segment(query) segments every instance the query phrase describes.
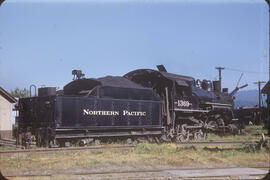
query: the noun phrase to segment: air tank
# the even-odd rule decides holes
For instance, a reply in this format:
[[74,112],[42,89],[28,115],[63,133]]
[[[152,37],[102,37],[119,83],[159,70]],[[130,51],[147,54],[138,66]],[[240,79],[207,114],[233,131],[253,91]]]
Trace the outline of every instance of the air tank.
[[39,97],[50,96],[56,95],[56,87],[45,87],[43,88],[38,88],[38,95]]

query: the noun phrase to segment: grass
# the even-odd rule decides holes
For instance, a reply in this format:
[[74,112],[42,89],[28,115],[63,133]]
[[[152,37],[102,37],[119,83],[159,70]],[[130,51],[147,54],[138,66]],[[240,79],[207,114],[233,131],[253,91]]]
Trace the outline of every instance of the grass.
[[[229,140],[246,141],[259,141],[262,137],[262,132],[266,137],[267,131],[267,130],[262,128],[262,126],[246,126],[246,127],[242,132],[242,134],[234,135],[230,135],[220,136],[216,134],[210,133],[209,133],[207,138],[206,141],[215,140]],[[268,138],[269,140],[269,137]]]
[[[100,150],[95,150],[71,151],[50,153],[21,153],[0,155],[0,170],[5,173],[15,174],[27,172],[29,173],[52,172],[87,171],[112,170],[130,167],[138,170],[144,167],[170,167],[193,166],[217,166],[215,165],[224,166],[230,165],[245,166],[257,166],[262,165],[269,166],[270,160],[269,151],[264,149],[258,152],[249,152],[244,150],[242,146],[210,146],[206,149],[202,147],[180,147],[173,143],[154,144],[144,143],[140,143],[134,149]],[[261,137],[261,133],[265,131],[259,126],[254,126],[250,127],[247,127],[245,131],[250,133],[246,135],[228,136],[223,137],[212,134],[209,134],[207,141],[210,139],[218,139],[222,140],[226,139],[243,140],[259,140]],[[118,143],[113,143],[113,145],[121,145]],[[10,147],[6,147],[3,149],[10,149]]]
[[0,150],[13,150],[14,148],[14,146],[0,146]]
[[[0,169],[4,172],[14,173],[23,172],[63,172],[67,170],[74,170],[78,169],[87,171],[91,170],[95,171],[104,168],[130,167],[134,167],[138,168],[148,166],[161,166],[172,167],[187,166],[210,165],[218,165],[222,166],[231,165],[246,166],[269,165],[269,152],[265,150],[253,153],[243,151],[233,150],[212,151],[206,150],[201,147],[180,147],[172,143],[168,144],[155,144],[141,143],[136,148],[127,150],[103,150],[68,152],[42,153],[15,154],[1,155],[0,162]],[[221,149],[224,147],[220,146],[217,148]],[[238,148],[242,148],[240,145]]]

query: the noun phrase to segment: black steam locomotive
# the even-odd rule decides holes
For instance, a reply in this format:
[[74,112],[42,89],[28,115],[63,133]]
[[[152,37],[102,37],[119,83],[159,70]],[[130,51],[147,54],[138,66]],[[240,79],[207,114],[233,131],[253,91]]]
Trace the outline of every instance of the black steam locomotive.
[[19,131],[18,142],[28,144],[31,140],[33,136],[38,146],[66,146],[70,144],[86,144],[96,139],[101,139],[101,140],[119,137],[120,138],[126,137],[133,139],[140,137],[147,137],[165,141],[172,140],[181,141],[185,141],[191,138],[199,139],[203,137],[206,131],[215,131],[224,132],[228,130],[235,133],[237,130],[237,119],[234,118],[233,111],[233,103],[232,94],[229,94],[224,88],[222,93],[221,90],[220,81],[213,82],[204,80],[202,82],[196,81],[191,77],[184,76],[173,74],[166,72],[164,67],[158,71],[145,69],[136,70],[128,73],[122,77],[109,76],[97,79],[87,78],[83,78],[81,71],[72,71],[76,78],[59,91],[51,87],[38,89],[38,96],[20,99],[18,104],[19,114],[19,119],[18,123]]
[[234,104],[233,101],[234,97],[233,96],[238,90],[247,86],[247,85],[240,87],[229,93],[227,88],[223,88],[221,92],[221,81],[215,81],[203,80],[202,82],[191,77],[168,73],[163,65],[158,66],[159,71],[148,69],[140,69],[127,73],[124,77],[145,87],[152,88],[161,98],[163,102],[162,107],[163,124],[165,128],[167,137],[173,138],[177,141],[186,141],[192,138],[198,139],[204,137],[208,131],[221,133],[230,132],[234,134],[238,132],[239,124],[238,119],[234,117],[233,108]]

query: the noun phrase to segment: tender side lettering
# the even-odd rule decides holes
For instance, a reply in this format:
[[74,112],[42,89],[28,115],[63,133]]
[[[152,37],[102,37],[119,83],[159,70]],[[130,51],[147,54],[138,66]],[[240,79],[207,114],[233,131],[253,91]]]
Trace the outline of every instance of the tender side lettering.
[[[120,111],[98,111],[87,109],[83,109],[83,115],[95,115],[110,116],[118,116],[120,115]],[[137,111],[133,111],[123,110],[121,115],[126,116],[146,116],[146,112]]]
[[124,110],[123,113],[124,116],[146,116],[146,112],[132,111],[130,111]]
[[87,109],[83,109],[83,115],[103,115],[107,116],[105,115],[110,116],[115,115],[119,115],[119,111],[95,111]]

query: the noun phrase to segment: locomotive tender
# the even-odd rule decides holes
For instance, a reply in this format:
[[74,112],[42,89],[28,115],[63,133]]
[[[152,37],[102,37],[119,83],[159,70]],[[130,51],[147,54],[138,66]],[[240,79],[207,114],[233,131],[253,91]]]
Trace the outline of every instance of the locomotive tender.
[[196,81],[191,77],[178,75],[166,72],[164,66],[158,66],[159,71],[147,69],[141,69],[130,72],[122,77],[112,76],[108,76],[96,79],[90,78],[83,78],[81,71],[73,71],[73,75],[77,75],[77,79],[64,86],[63,90],[56,92],[56,88],[39,88],[37,97],[21,98],[18,105],[19,111],[19,134],[18,138],[19,142],[23,141],[27,143],[31,140],[31,136],[34,136],[38,146],[64,146],[70,143],[75,144],[86,144],[96,139],[108,139],[118,137],[122,137],[135,139],[139,137],[155,137],[156,140],[168,140],[185,141],[191,138],[202,138],[207,130],[221,131],[230,130],[234,133],[237,128],[235,124],[236,120],[233,114],[233,97],[225,89],[221,93],[220,81],[213,82],[204,80],[203,82]]
[[[78,79],[71,82],[64,87],[63,94],[57,94],[54,87],[54,92],[49,88],[40,88],[38,97],[23,98],[19,100],[19,130],[21,134],[30,136],[34,135],[38,146],[60,145],[64,146],[66,142],[73,143],[88,143],[90,138],[95,138],[123,136],[154,136],[163,134],[163,129],[161,115],[161,103],[160,98],[152,89],[143,87],[123,77],[117,77],[107,76],[107,77],[96,79]],[[46,89],[48,93],[40,93],[41,91],[46,92]]]

